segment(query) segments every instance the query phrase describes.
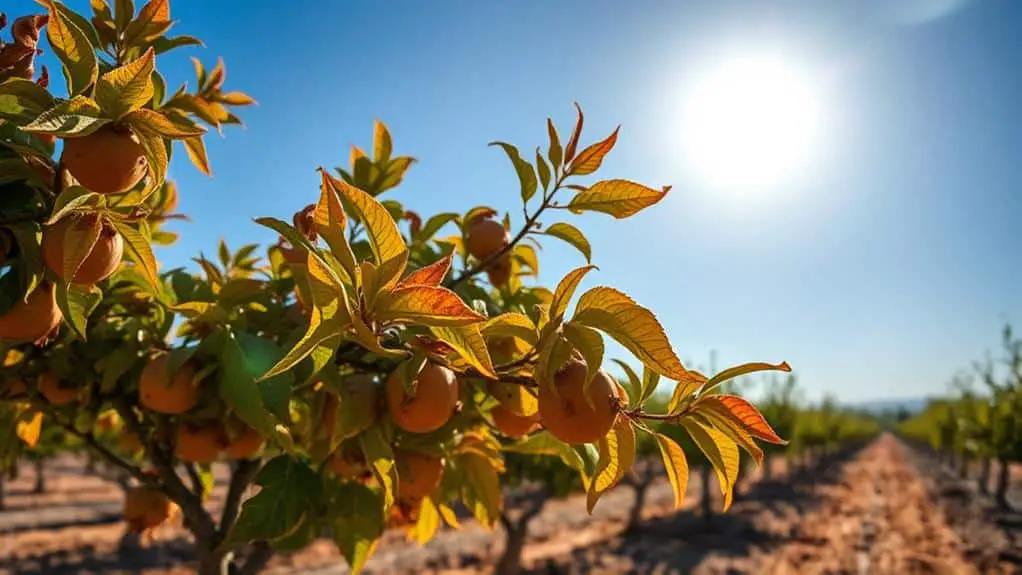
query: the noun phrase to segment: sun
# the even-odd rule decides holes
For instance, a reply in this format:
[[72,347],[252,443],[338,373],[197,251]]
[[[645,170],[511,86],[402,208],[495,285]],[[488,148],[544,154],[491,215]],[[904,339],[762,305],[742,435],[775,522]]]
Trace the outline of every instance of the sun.
[[680,127],[685,163],[697,181],[717,189],[748,192],[793,184],[812,165],[820,146],[821,116],[819,87],[812,77],[788,59],[775,54],[750,54],[728,57],[706,67],[702,73],[693,79],[692,88],[683,99],[682,122]]

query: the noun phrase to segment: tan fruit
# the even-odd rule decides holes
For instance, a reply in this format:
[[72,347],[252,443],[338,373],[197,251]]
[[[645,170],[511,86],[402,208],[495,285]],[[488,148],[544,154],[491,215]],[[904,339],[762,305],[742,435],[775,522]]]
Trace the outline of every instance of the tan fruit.
[[519,415],[504,405],[499,403],[491,412],[494,427],[503,434],[510,437],[521,437],[537,429],[539,425],[537,418]]
[[145,486],[141,486],[130,489],[126,496],[124,508],[124,518],[128,525],[128,529],[133,532],[141,532],[159,526],[176,514],[176,506],[167,496],[153,487]]
[[143,370],[140,378],[139,391],[139,401],[141,405],[153,411],[169,414],[180,414],[192,408],[198,403],[199,397],[198,389],[191,382],[197,370],[191,362],[185,362],[171,379],[168,373],[168,366],[169,354],[163,353],[150,360]]
[[76,387],[66,386],[52,373],[42,373],[37,380],[37,387],[39,391],[50,404],[56,406],[64,406],[76,400],[79,391]]
[[468,227],[466,234],[466,248],[471,255],[480,260],[484,260],[510,243],[510,235],[501,223],[489,218],[476,218]]
[[0,317],[0,341],[11,343],[24,343],[38,341],[50,334],[61,323],[62,315],[56,303],[54,286],[48,282],[36,288],[28,297],[26,301],[18,301],[7,313]]
[[208,463],[214,461],[217,457],[227,446],[227,438],[219,424],[213,423],[198,426],[185,423],[178,427],[175,439],[175,456],[182,461],[201,463]]
[[78,182],[91,191],[102,194],[122,194],[132,189],[146,175],[147,165],[144,150],[135,134],[129,129],[109,124],[84,137],[65,138],[61,162]]
[[442,459],[418,452],[397,450],[395,454],[395,458],[398,475],[398,497],[404,499],[420,499],[429,495],[440,483],[444,464]]
[[502,287],[508,284],[510,280],[512,272],[512,263],[510,254],[505,254],[490,264],[486,269],[487,276],[491,284],[496,287]]
[[458,388],[455,375],[450,369],[439,365],[427,364],[416,379],[416,389],[414,397],[407,394],[402,384],[400,374],[396,371],[387,379],[386,390],[389,413],[394,422],[403,430],[418,433],[428,433],[441,427],[450,419],[458,399]]
[[253,428],[246,426],[244,432],[233,440],[228,443],[224,451],[228,458],[235,459],[246,459],[250,458],[258,452],[264,445],[264,438]]
[[[110,224],[103,224],[102,230],[91,251],[81,263],[74,275],[73,283],[83,285],[93,284],[107,278],[116,271],[121,262],[123,254],[123,239]],[[81,229],[87,228],[89,224],[85,223],[81,218],[67,217],[44,229],[42,240],[42,246],[45,263],[57,276],[66,281],[63,265],[67,230],[73,225]]]
[[592,401],[593,407],[586,401],[584,389],[586,370],[586,363],[573,359],[556,374],[554,383],[559,396],[555,396],[548,386],[541,386],[538,398],[540,421],[545,429],[562,441],[572,444],[578,444],[594,442],[605,436],[613,425],[618,412],[618,390],[615,381],[603,370],[598,371],[589,386],[588,394]]

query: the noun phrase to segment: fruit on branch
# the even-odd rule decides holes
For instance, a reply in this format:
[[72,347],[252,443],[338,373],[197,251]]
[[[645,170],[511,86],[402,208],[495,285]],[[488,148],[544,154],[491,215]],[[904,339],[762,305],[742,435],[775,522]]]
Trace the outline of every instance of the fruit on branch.
[[[85,285],[93,284],[105,279],[114,273],[120,264],[123,254],[123,239],[109,223],[105,222],[101,226],[101,231],[92,248],[75,273],[72,282],[76,284]],[[44,229],[42,237],[42,249],[46,265],[62,280],[69,281],[64,272],[65,248],[68,244],[67,233],[73,226],[82,233],[94,224],[88,219],[95,216],[77,217],[71,216],[63,219]],[[75,248],[73,239],[70,247]]]
[[228,458],[235,459],[246,459],[250,458],[258,452],[264,445],[264,438],[253,428],[246,425],[243,432],[234,439],[229,441],[224,451]]
[[146,175],[147,163],[144,150],[137,136],[128,128],[112,124],[108,124],[86,136],[65,139],[61,162],[75,179],[90,191],[102,194],[122,194],[132,189]]
[[140,532],[157,527],[175,515],[176,507],[165,494],[153,487],[147,486],[139,486],[131,489],[126,495],[124,510],[124,518],[128,525],[129,532]]
[[192,383],[197,370],[191,361],[185,362],[171,378],[169,371],[169,354],[162,353],[149,361],[143,370],[140,377],[139,392],[139,401],[141,405],[153,411],[168,414],[180,414],[193,408],[199,402],[199,393],[197,387]]
[[[549,385],[541,385],[538,396],[540,421],[545,429],[562,441],[572,444],[592,443],[605,436],[612,427],[620,409],[621,389],[609,374],[602,370],[597,371],[586,391],[585,384],[587,368],[585,362],[573,358],[555,374],[553,384],[556,388],[557,396]],[[586,399],[587,394],[591,401],[592,407]]]
[[487,276],[491,284],[495,287],[504,287],[510,280],[513,266],[510,254],[504,254],[486,267]]
[[174,452],[176,457],[183,461],[198,463],[208,463],[214,461],[227,445],[227,440],[222,428],[218,423],[211,422],[200,424],[183,423],[178,427],[175,439]]
[[466,247],[469,253],[479,260],[483,260],[500,250],[510,243],[510,234],[500,222],[487,217],[480,217],[475,219],[469,224],[466,234]]
[[523,416],[516,413],[503,404],[499,404],[490,412],[493,422],[495,428],[503,434],[510,437],[521,437],[535,430],[539,427],[539,423],[536,417]]
[[67,382],[61,382],[59,378],[53,373],[47,372],[40,375],[37,380],[37,389],[51,405],[58,406],[66,405],[75,401],[78,395],[79,389],[75,387],[71,387],[64,385]]
[[397,494],[400,499],[413,500],[420,499],[429,495],[439,486],[443,471],[444,459],[418,452],[402,450],[396,450],[395,459],[398,475],[398,485]]
[[28,296],[27,300],[19,300],[7,313],[0,317],[0,341],[8,343],[24,343],[38,341],[44,338],[59,326],[63,316],[56,303],[54,286],[48,282],[40,285]]
[[414,397],[405,392],[400,372],[396,369],[388,379],[386,385],[386,394],[389,413],[395,424],[403,430],[416,433],[428,433],[441,427],[449,420],[458,401],[458,386],[454,372],[443,366],[430,363],[425,366],[416,378]]

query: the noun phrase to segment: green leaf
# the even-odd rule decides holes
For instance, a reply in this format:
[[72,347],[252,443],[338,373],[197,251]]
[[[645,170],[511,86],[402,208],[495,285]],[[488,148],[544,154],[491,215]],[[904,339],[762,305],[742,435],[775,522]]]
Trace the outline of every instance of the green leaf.
[[314,306],[310,316],[310,324],[299,342],[282,358],[265,373],[259,377],[259,381],[271,378],[286,372],[302,361],[326,342],[337,338],[350,323],[350,316],[345,323],[343,315],[338,315],[339,304],[335,301],[330,307]]
[[439,213],[429,218],[415,237],[413,241],[421,242],[425,242],[430,239],[446,224],[459,219],[459,214],[447,212],[449,213]]
[[143,219],[137,223],[140,229],[136,229],[132,224],[119,220],[112,220],[113,225],[123,238],[126,251],[130,259],[136,263],[154,288],[160,289],[161,283],[158,273],[158,265],[148,239],[148,224]]
[[590,271],[597,268],[595,266],[587,265],[569,272],[559,283],[555,290],[550,309],[550,316],[552,320],[562,317],[566,311],[571,299],[584,276]]
[[78,337],[85,341],[88,317],[100,302],[102,298],[102,292],[94,286],[82,286],[74,284],[59,283],[55,288],[57,304],[62,313],[65,320],[72,328]]
[[293,534],[312,511],[323,499],[322,484],[318,475],[303,463],[287,455],[281,455],[267,462],[254,479],[254,483],[261,487],[257,494],[245,502],[229,538],[231,542],[241,543],[259,540],[277,540]]
[[150,48],[138,59],[104,74],[98,80],[95,92],[95,99],[107,117],[117,120],[134,111],[139,109],[151,100],[154,94],[154,87],[152,76],[155,69],[155,52]]
[[109,393],[117,388],[120,378],[129,372],[139,361],[141,357],[138,350],[134,346],[122,345],[117,347],[102,358],[102,375],[101,388],[105,393]]
[[384,507],[378,493],[363,485],[352,482],[337,483],[331,492],[330,519],[335,542],[348,564],[353,574],[360,572],[376,547],[376,542],[383,533],[385,525]]
[[384,495],[384,509],[389,509],[393,504],[396,496],[399,479],[393,451],[391,445],[384,436],[381,426],[374,426],[361,433],[358,437],[367,464],[375,477],[380,484]]
[[647,366],[644,366],[641,390],[641,394],[639,400],[638,405],[643,405],[648,398],[655,392],[660,380],[661,375]]
[[55,135],[65,137],[81,137],[89,135],[111,121],[103,117],[99,107],[92,99],[79,95],[69,100],[62,102],[40,114],[37,118],[21,128],[24,132]]
[[491,142],[489,146],[500,146],[505,152],[512,163],[520,182],[522,200],[527,203],[535,193],[538,185],[534,168],[530,163],[521,158],[520,154],[515,146],[502,142]]
[[581,296],[576,307],[572,321],[598,329],[609,335],[631,352],[644,364],[662,375],[675,380],[685,379],[688,373],[681,363],[669,342],[663,328],[651,311],[639,305],[626,295],[617,290],[607,287],[596,287],[589,290]]
[[549,140],[548,157],[555,173],[559,170],[562,164],[563,152],[556,129],[551,119],[548,118],[547,124]]
[[176,48],[191,45],[204,47],[204,43],[199,39],[192,36],[184,35],[171,38],[163,37],[155,39],[151,44],[157,55],[159,55]]
[[506,312],[488,319],[481,327],[481,332],[484,337],[510,336],[519,338],[534,346],[538,340],[537,328],[530,318],[524,314],[513,312]]
[[6,228],[11,231],[18,246],[20,258],[22,262],[18,274],[24,294],[30,293],[36,289],[44,274],[44,265],[41,244],[42,230],[38,223],[33,221],[22,221],[11,224],[6,224]]
[[68,91],[71,96],[79,95],[95,82],[98,75],[98,63],[95,53],[95,48],[90,42],[89,38],[60,7],[60,4],[51,0],[36,0],[49,10],[49,21],[47,27],[47,34],[51,47],[63,66],[68,85]]
[[591,263],[591,247],[589,242],[583,233],[576,227],[563,222],[551,225],[541,233],[561,239],[573,246],[577,249],[586,257],[587,263]]
[[218,388],[221,398],[247,424],[268,438],[276,435],[275,429],[276,419],[270,415],[270,410],[285,421],[288,417],[288,405],[293,374],[283,373],[257,383],[255,379],[283,354],[273,342],[240,332],[223,338],[223,343],[219,355],[220,363]]
[[683,507],[686,494],[689,474],[688,464],[683,450],[675,441],[664,435],[657,433],[653,433],[658,445],[675,497],[675,510]]
[[630,405],[637,406],[641,406],[641,403],[638,401],[641,396],[643,390],[643,386],[638,376],[632,367],[624,361],[616,358],[612,360],[619,365],[625,373],[628,380],[628,389],[631,400]]
[[545,192],[548,189],[551,177],[550,169],[546,162],[543,158],[538,147],[536,148],[536,165],[539,175],[541,184]]
[[618,219],[626,218],[662,200],[670,190],[671,186],[666,186],[659,191],[631,181],[620,179],[612,179],[597,182],[572,198],[566,208],[576,213],[580,213],[584,211],[594,211],[609,214]]
[[115,23],[117,30],[123,32],[134,16],[135,12],[135,8],[133,0],[115,0]]
[[53,106],[53,98],[46,89],[31,80],[20,78],[11,78],[0,84],[0,118],[8,120],[18,125],[22,125],[30,123],[46,110]]

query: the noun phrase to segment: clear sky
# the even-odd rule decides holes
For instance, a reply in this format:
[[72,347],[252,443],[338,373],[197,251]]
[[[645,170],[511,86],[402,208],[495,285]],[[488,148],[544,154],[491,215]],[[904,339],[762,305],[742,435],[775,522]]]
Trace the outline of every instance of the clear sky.
[[[206,138],[215,176],[208,180],[193,169],[179,149],[170,170],[182,193],[180,208],[194,219],[176,226],[183,240],[159,254],[165,265],[183,265],[201,249],[212,255],[221,236],[231,245],[275,239],[250,219],[267,214],[285,218],[317,197],[316,167],[346,165],[349,145],[370,146],[373,118],[385,120],[394,135],[396,152],[420,159],[393,196],[423,214],[464,210],[483,202],[520,217],[517,182],[504,154],[485,143],[498,138],[529,150],[546,143],[545,120],[549,114],[566,135],[574,119],[573,100],[582,103],[587,119],[584,143],[601,139],[622,123],[618,145],[603,166],[602,177],[623,177],[674,189],[659,205],[630,219],[562,214],[589,234],[598,271],[584,283],[616,286],[657,312],[680,356],[698,366],[717,348],[721,365],[753,360],[789,360],[814,398],[828,391],[850,401],[941,392],[952,373],[997,344],[1001,322],[1022,319],[1022,161],[1022,42],[1017,40],[1022,4],[1011,0],[959,1],[620,2],[360,1],[173,0],[174,33],[200,36],[208,47],[179,49],[159,63],[172,88],[193,77],[188,55],[212,65],[220,54],[227,62],[227,88],[247,91],[261,104],[240,112],[248,127]],[[784,53],[819,87],[822,121],[811,162],[788,181],[750,191],[721,190],[694,175],[682,148],[684,96],[717,55],[733,51]],[[575,251],[550,239],[542,255],[541,281],[550,285],[585,260]],[[10,17],[39,9],[30,0],[5,0]],[[87,0],[68,3],[87,12]]]

